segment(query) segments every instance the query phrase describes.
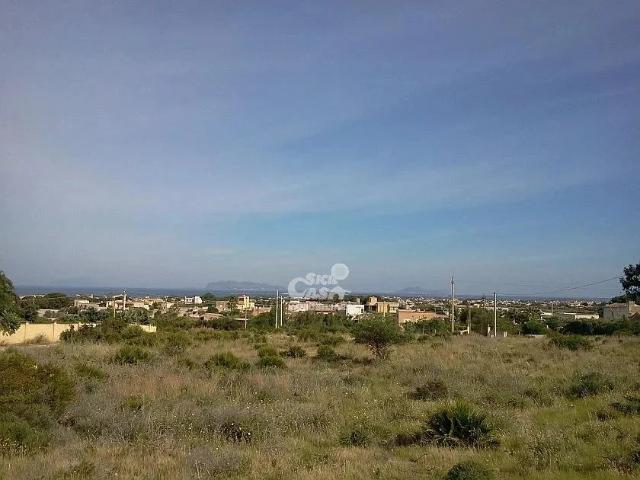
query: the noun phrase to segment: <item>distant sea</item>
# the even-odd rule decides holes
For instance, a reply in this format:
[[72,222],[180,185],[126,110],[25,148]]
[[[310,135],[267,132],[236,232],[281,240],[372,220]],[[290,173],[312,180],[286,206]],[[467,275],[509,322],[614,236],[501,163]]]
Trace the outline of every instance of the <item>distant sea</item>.
[[[130,287],[126,288],[116,287],[87,287],[65,286],[28,286],[20,285],[14,287],[17,295],[25,295],[44,294],[54,292],[63,293],[69,296],[93,294],[99,296],[108,296],[120,294],[125,290],[129,296],[136,297],[152,296],[165,297],[176,297],[200,295],[211,293],[219,297],[234,295],[245,294],[255,297],[275,297],[275,292],[271,293],[263,291],[237,290],[209,290],[201,288],[150,288]],[[505,297],[498,296],[499,300],[532,300],[536,301],[551,300],[576,300],[581,299],[585,300],[608,301],[610,298],[588,297],[547,297],[523,295],[519,297],[513,296]],[[352,292],[351,294],[363,297],[369,295],[383,295],[407,298],[411,297],[416,298],[420,297],[427,298],[448,298],[448,294],[428,293],[418,293],[408,294],[404,293],[366,292]],[[457,299],[481,299],[483,295],[458,295]],[[487,301],[493,301],[487,294]],[[286,291],[280,290],[285,296]]]
[[[131,287],[127,288],[113,287],[86,287],[64,286],[15,286],[15,290],[18,295],[25,295],[44,294],[54,292],[63,293],[69,296],[93,294],[99,296],[107,296],[121,294],[125,289],[128,296],[138,297],[151,296],[157,296],[161,297],[168,296],[186,296],[201,295],[207,292],[222,296],[241,292],[218,292],[195,288],[149,288]],[[254,292],[242,292],[249,294]]]

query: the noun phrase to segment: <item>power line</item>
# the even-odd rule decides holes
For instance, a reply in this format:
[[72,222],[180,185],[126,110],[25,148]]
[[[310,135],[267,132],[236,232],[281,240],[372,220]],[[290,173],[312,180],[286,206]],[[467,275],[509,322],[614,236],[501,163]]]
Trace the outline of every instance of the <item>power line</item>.
[[580,289],[609,282],[615,280],[619,280],[619,276],[613,277],[580,285],[564,287],[559,289],[551,290],[542,292],[528,293],[511,293],[497,292],[503,296],[535,296],[548,295],[556,293],[566,292]]

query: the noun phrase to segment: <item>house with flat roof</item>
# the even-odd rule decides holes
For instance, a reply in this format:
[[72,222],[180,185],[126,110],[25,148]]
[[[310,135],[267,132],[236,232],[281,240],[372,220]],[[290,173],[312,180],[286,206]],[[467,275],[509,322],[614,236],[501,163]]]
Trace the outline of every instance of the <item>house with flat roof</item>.
[[609,304],[604,306],[603,313],[603,320],[610,320],[626,318],[631,318],[635,314],[640,314],[640,306],[635,304],[636,303],[632,301],[624,303],[615,303]]

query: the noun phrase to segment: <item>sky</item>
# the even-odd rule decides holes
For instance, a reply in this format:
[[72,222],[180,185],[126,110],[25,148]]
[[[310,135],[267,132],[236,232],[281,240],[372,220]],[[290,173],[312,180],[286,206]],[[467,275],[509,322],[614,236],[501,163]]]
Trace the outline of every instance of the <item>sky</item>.
[[[306,272],[326,273],[338,261],[349,266],[348,289],[391,291],[413,286],[446,291],[451,274],[456,277],[459,293],[515,292],[525,294],[590,283],[620,275],[625,264],[640,262],[640,7],[636,1],[369,1],[18,1],[0,0],[0,267],[18,285],[77,285],[196,288],[217,280],[253,281],[281,285]],[[571,292],[576,295],[607,296],[619,293],[619,283],[612,281]]]

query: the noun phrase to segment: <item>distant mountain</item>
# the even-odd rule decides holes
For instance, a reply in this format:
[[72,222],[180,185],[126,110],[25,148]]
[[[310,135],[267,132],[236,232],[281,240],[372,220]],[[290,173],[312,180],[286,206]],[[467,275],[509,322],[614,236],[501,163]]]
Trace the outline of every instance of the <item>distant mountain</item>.
[[215,282],[210,282],[206,285],[205,290],[215,292],[233,292],[237,293],[256,292],[266,292],[270,293],[275,292],[276,288],[283,292],[284,288],[264,283],[245,281],[213,281]]
[[431,290],[418,286],[410,286],[397,291],[393,292],[394,295],[403,296],[428,296],[439,297],[448,294],[443,291]]

